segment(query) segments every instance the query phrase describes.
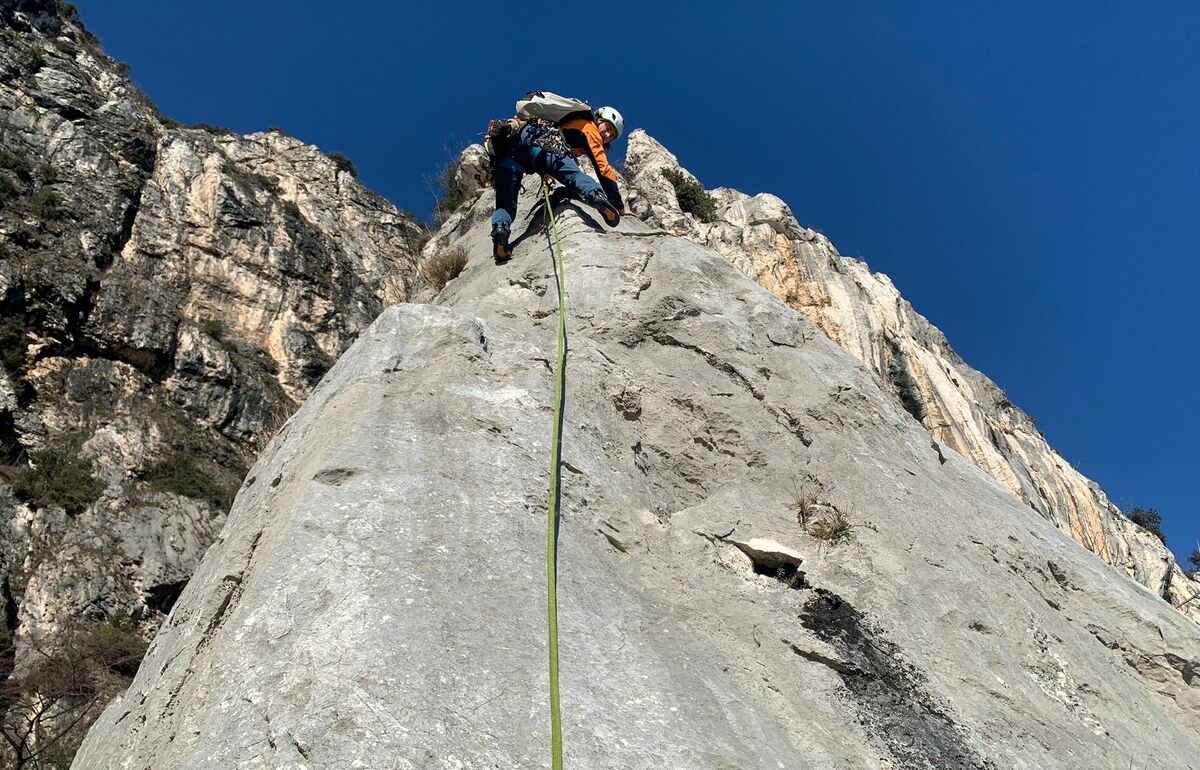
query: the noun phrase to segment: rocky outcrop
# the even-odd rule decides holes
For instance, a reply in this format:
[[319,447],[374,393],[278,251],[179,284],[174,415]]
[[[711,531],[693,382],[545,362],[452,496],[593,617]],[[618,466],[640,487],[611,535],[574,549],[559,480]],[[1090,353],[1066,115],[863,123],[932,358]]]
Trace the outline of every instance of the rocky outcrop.
[[745,273],[801,314],[878,376],[880,384],[931,433],[935,443],[957,451],[1105,561],[1154,591],[1195,619],[1200,620],[1200,601],[1188,601],[1200,593],[1200,584],[1187,578],[1168,549],[1153,535],[1125,519],[1097,485],[1078,472],[1046,442],[1032,418],[1011,403],[998,386],[957,356],[942,333],[903,299],[886,275],[871,272],[865,262],[840,255],[826,236],[800,226],[785,203],[769,193],[752,196],[724,188],[711,191],[718,213],[716,220],[705,224],[681,210],[673,187],[663,176],[663,170],[677,170],[694,180],[671,153],[640,129],[630,135],[625,170],[634,186],[630,204],[645,220],[721,253]]
[[[0,382],[0,552],[5,586],[16,608],[8,622],[18,641],[54,634],[67,619],[131,615],[145,633],[153,632],[223,524],[230,499],[259,450],[351,342],[385,306],[406,299],[423,227],[357,182],[344,164],[278,131],[243,136],[208,126],[183,127],[161,116],[84,29],[70,4],[46,0],[0,0],[0,351],[4,356]],[[52,465],[74,473],[72,485],[52,484]]]
[[[559,581],[566,764],[586,768],[1014,768],[1154,766],[1200,768],[1200,629],[1149,591],[1107,567],[972,463],[935,445],[877,375],[714,251],[631,220],[608,232],[592,213],[567,203],[558,210],[569,304]],[[546,476],[550,442],[557,299],[548,241],[531,191],[522,201],[513,261],[497,268],[489,257],[486,192],[454,216],[428,248],[463,248],[472,256],[465,270],[428,303],[390,307],[342,358],[252,468],[223,531],[155,640],[135,682],[93,728],[73,768],[380,767],[537,767],[548,758],[544,616]],[[839,516],[850,536],[828,534]]]

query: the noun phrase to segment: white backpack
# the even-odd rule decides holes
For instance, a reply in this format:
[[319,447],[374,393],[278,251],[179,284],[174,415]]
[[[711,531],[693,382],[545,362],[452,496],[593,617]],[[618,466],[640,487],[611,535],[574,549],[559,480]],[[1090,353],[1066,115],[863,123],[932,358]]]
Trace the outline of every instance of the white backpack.
[[516,115],[523,120],[540,120],[552,123],[557,123],[567,116],[579,112],[592,112],[592,108],[587,102],[543,91],[536,91],[527,93],[526,98],[516,102]]

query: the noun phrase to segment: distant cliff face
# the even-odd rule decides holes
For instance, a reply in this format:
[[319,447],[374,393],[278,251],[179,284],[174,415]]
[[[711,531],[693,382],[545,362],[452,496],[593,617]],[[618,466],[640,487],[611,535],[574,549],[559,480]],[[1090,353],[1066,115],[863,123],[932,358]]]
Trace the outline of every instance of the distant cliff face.
[[[1009,401],[1001,389],[955,354],[943,334],[912,308],[885,275],[871,272],[865,262],[840,255],[826,236],[800,226],[788,207],[773,194],[751,196],[727,188],[711,191],[718,212],[714,222],[705,223],[681,211],[674,188],[662,173],[676,171],[693,178],[662,145],[639,129],[629,136],[626,170],[636,191],[631,197],[634,209],[648,221],[715,250],[809,320],[827,336],[869,368],[899,403],[929,430],[935,441],[960,453],[1094,553],[1177,606],[1200,593],[1200,584],[1187,578],[1158,538],[1125,519],[1096,484],[1083,476],[1049,446],[1031,418]],[[1200,621],[1200,601],[1191,601],[1181,609],[1192,618]]]
[[19,641],[54,633],[67,619],[130,615],[148,632],[160,621],[223,524],[229,502],[258,451],[349,344],[386,305],[405,300],[423,227],[353,179],[345,163],[282,133],[235,134],[214,128],[180,126],[161,116],[84,29],[66,3],[0,0],[0,352],[4,353],[0,375],[0,553],[10,629]]
[[[564,202],[556,211],[569,298],[558,575],[565,765],[592,770],[815,768],[947,770],[1153,766],[1200,770],[1200,627],[1101,562],[958,453],[936,448],[877,375],[715,252],[630,218],[612,231],[585,207]],[[130,689],[96,723],[77,757],[75,770],[267,767],[545,768],[549,756],[545,618],[547,466],[550,456],[558,300],[550,246],[532,183],[522,198],[513,261],[497,268],[489,255],[490,192],[472,194],[429,244],[427,256],[461,247],[471,259],[439,294],[388,309],[338,362],[252,468],[222,533],[161,630]]]

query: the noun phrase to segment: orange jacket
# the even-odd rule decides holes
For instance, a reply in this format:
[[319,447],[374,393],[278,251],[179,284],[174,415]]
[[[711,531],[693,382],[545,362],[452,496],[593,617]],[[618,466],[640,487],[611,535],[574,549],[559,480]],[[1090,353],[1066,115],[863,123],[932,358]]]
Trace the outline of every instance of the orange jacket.
[[595,121],[586,115],[569,117],[558,125],[576,157],[580,157],[586,154],[591,160],[600,176],[600,183],[611,203],[619,209],[624,209],[624,204],[619,191],[616,173],[607,159],[604,145]]

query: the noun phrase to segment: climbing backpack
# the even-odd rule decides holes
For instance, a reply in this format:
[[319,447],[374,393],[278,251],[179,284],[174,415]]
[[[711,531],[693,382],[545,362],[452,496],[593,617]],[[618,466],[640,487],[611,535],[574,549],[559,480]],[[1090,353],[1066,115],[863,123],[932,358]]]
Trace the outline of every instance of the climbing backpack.
[[533,91],[526,94],[525,98],[516,102],[516,115],[521,119],[552,124],[559,124],[564,118],[580,113],[586,113],[590,118],[592,114],[592,108],[586,101],[562,96],[546,91]]

